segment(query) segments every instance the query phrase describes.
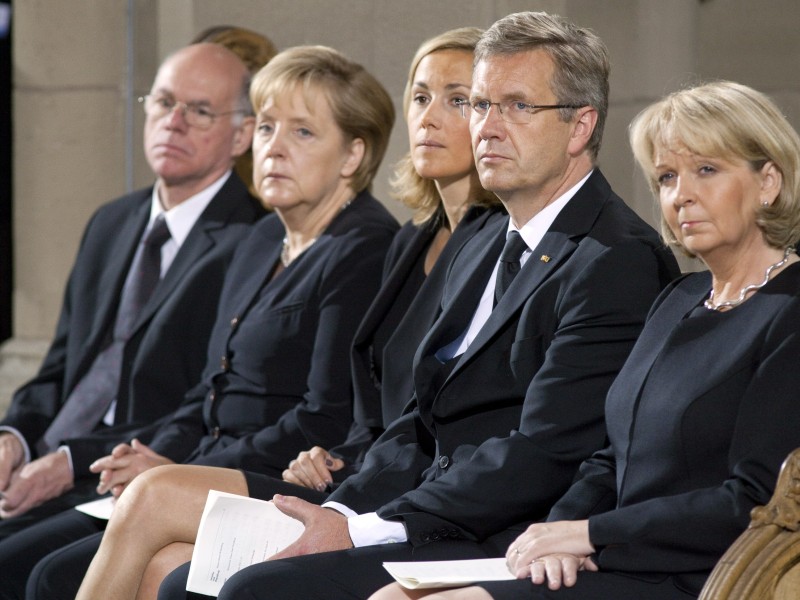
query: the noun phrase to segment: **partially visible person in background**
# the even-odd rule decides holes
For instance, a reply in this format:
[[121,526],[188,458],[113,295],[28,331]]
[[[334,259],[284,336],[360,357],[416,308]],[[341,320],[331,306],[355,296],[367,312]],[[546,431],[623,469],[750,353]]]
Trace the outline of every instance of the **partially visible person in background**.
[[[253,76],[279,52],[270,39],[259,33],[242,27],[226,25],[220,25],[207,28],[198,34],[190,43],[215,43],[226,47],[239,57]],[[252,196],[259,196],[253,183],[252,178],[253,159],[251,147],[235,160],[235,170],[237,174],[248,187]]]
[[224,46],[238,56],[248,69],[253,76],[277,54],[278,50],[271,40],[262,34],[242,27],[227,25],[211,26],[197,34],[191,43],[216,43]]

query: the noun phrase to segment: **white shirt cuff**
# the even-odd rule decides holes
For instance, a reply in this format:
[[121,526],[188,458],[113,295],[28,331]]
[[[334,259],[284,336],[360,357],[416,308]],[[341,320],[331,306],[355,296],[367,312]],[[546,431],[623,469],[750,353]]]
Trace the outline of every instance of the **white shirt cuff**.
[[348,526],[351,539],[355,547],[359,547],[380,544],[406,542],[408,538],[405,527],[401,522],[383,520],[375,513],[368,513],[348,518]]
[[70,471],[74,478],[74,472],[73,461],[71,456],[71,452],[70,448],[66,445],[62,445],[57,448],[57,451],[65,453],[68,459],[68,463]]
[[324,502],[321,507],[333,509],[348,517],[348,527],[351,540],[355,547],[359,547],[389,543],[395,543],[406,542],[408,539],[404,524],[399,522],[383,520],[375,512],[359,515],[348,507],[337,502]]

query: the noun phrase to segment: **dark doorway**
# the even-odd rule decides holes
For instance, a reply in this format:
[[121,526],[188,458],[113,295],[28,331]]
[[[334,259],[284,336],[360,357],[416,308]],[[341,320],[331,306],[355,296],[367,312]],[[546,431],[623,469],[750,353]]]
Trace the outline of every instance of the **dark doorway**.
[[11,60],[11,34],[12,30],[11,7],[12,2],[8,1],[0,1],[0,343],[11,336],[12,312],[12,290],[13,286],[12,267],[12,122],[11,113],[12,93]]

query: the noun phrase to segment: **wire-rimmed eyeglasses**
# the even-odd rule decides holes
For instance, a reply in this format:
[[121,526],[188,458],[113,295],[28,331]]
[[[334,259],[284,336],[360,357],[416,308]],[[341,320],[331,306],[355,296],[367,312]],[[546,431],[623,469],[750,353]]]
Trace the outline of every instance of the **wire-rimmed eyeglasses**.
[[159,119],[171,113],[177,108],[188,125],[204,130],[209,129],[213,124],[216,118],[237,113],[246,114],[250,111],[239,109],[216,113],[203,104],[180,102],[169,96],[149,94],[138,98],[138,102],[142,104],[145,112],[149,116]]
[[509,100],[501,102],[491,102],[487,100],[480,99],[469,102],[466,106],[470,107],[474,112],[482,117],[486,117],[492,106],[497,106],[501,118],[508,123],[517,124],[525,124],[531,122],[533,115],[541,110],[562,109],[575,109],[584,107],[586,104],[559,104],[539,105],[518,100]]

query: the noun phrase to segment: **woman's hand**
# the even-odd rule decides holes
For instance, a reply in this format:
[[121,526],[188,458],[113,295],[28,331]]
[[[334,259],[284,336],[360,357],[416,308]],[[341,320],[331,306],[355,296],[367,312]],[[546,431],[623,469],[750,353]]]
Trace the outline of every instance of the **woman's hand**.
[[331,455],[323,448],[317,446],[308,451],[301,451],[296,459],[291,461],[282,475],[284,481],[323,492],[333,482],[332,473],[345,467],[345,462]]
[[597,567],[588,556],[579,556],[563,553],[556,553],[536,559],[529,565],[531,582],[535,584],[542,584],[546,583],[551,590],[558,590],[562,584],[566,587],[571,587],[576,583],[578,570],[597,571]]
[[96,461],[89,467],[91,472],[100,474],[100,480],[97,489],[97,494],[104,494],[110,490],[114,497],[119,497],[130,482],[139,474],[153,467],[173,463],[170,459],[158,454],[144,444],[135,439],[129,444],[119,444],[113,449],[111,454]]
[[507,564],[510,572],[518,578],[531,577],[533,583],[541,584],[547,581],[550,589],[557,589],[563,584],[568,587],[574,584],[579,570],[597,571],[597,566],[588,558],[595,550],[589,539],[587,519],[580,521],[565,521],[533,524],[510,545],[506,555]]

